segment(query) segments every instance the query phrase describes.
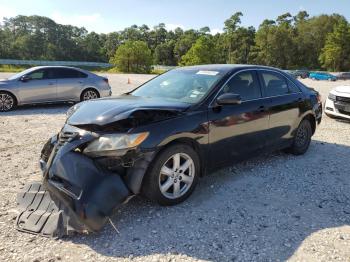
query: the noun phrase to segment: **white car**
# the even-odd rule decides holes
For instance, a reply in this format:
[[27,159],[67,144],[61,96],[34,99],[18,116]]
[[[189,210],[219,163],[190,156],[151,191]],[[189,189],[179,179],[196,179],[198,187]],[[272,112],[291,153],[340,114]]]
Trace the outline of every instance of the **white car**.
[[340,86],[331,90],[326,100],[325,107],[325,114],[331,117],[339,117],[343,118],[348,119],[350,120],[350,86]]

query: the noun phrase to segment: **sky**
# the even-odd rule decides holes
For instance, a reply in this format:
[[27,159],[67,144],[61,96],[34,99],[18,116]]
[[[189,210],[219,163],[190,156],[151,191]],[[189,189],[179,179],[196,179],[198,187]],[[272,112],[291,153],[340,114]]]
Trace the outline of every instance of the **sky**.
[[162,22],[166,24],[167,29],[171,30],[180,27],[184,29],[198,29],[208,25],[212,33],[221,32],[222,30],[224,21],[237,11],[243,12],[242,26],[253,26],[257,28],[264,19],[275,19],[281,14],[288,12],[294,15],[301,10],[305,10],[311,15],[327,14],[338,13],[346,17],[350,21],[350,0],[335,0],[331,1],[319,0],[266,0],[262,1],[256,0],[243,1],[227,0],[113,0],[45,0],[0,0],[0,22],[5,17],[12,17],[18,15],[38,15],[50,17],[58,23],[63,24],[69,24],[85,28],[90,31],[94,31],[98,33],[106,33],[121,30],[134,24],[140,25],[145,24],[151,27]]

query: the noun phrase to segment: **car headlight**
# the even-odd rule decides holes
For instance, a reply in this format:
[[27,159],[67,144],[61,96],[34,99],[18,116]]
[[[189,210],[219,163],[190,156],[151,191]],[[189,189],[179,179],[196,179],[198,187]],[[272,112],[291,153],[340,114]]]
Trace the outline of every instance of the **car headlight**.
[[336,95],[332,94],[333,93],[329,93],[328,98],[329,99],[333,101],[336,101]]
[[81,103],[77,103],[79,104],[76,104],[68,109],[66,113],[66,117],[67,119],[71,117],[74,113],[75,112],[76,112],[81,105]]
[[93,141],[85,148],[83,152],[88,155],[97,156],[110,156],[108,155],[114,156],[123,155],[128,150],[136,147],[139,145],[148,137],[149,133],[144,131],[143,133],[133,134],[118,134],[104,135]]

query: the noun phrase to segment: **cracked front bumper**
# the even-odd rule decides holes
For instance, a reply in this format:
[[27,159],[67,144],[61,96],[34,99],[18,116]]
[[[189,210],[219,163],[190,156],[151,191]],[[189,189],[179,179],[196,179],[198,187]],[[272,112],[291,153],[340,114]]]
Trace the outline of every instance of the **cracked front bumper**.
[[[20,213],[17,219],[17,228],[22,231],[51,236],[59,236],[68,235],[71,231],[84,232],[88,231],[95,232],[101,229],[116,208],[127,200],[132,194],[121,177],[118,173],[109,171],[95,163],[95,160],[88,157],[81,153],[78,149],[83,145],[95,139],[94,134],[68,126],[65,126],[58,139],[54,138],[44,146],[42,153],[46,154],[47,158],[40,161],[40,165],[43,171],[44,178],[42,183],[34,183],[25,187],[23,191],[19,193],[18,198]],[[61,136],[70,133],[70,138]],[[66,141],[62,142],[63,137]]]

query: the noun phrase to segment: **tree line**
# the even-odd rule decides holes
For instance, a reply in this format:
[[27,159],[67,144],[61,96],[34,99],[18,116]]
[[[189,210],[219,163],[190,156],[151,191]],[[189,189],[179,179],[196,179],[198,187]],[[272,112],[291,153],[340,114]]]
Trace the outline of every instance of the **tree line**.
[[152,64],[165,65],[186,65],[220,63],[245,64],[258,64],[278,67],[285,69],[324,69],[334,71],[345,71],[350,70],[350,26],[345,17],[338,14],[322,15],[310,17],[306,11],[301,11],[293,17],[290,13],[281,14],[274,20],[264,20],[257,29],[253,27],[245,27],[241,25],[242,12],[238,12],[234,14],[224,22],[223,32],[212,35],[209,27],[204,27],[198,30],[191,29],[185,30],[178,28],[174,30],[167,30],[165,24],[161,23],[151,28],[146,25],[133,25],[121,31],[104,34],[98,34],[76,26],[58,24],[46,17],[38,16],[18,16],[4,19],[0,26],[0,58],[17,59],[82,61],[109,62],[118,66],[119,70],[127,72],[150,72]]

